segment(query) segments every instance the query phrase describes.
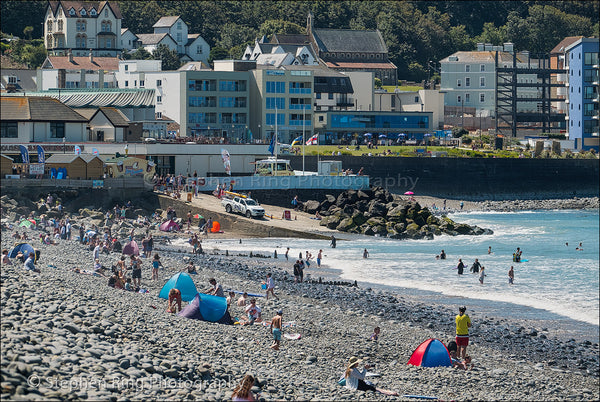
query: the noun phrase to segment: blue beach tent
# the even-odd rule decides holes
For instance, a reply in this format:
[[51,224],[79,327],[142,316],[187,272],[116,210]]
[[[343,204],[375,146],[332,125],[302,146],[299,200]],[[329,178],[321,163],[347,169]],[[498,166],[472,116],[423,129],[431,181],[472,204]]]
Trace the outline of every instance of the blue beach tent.
[[18,243],[10,250],[8,254],[9,258],[16,258],[17,255],[20,250],[23,253],[27,259],[28,255],[29,257],[29,253],[34,253],[35,256],[34,261],[34,263],[37,259],[37,255],[34,249],[30,244],[24,243]]
[[197,293],[192,301],[177,314],[186,318],[202,320],[212,322],[217,322],[225,324],[231,324],[231,318],[227,312],[227,305],[226,298],[212,295]]
[[429,367],[452,366],[450,355],[445,345],[440,340],[436,339],[430,338],[419,345],[412,354],[407,364],[417,366]]
[[174,288],[178,289],[181,293],[182,300],[188,302],[192,301],[198,292],[194,283],[191,277],[186,273],[180,272],[171,277],[163,287],[159,293],[159,297],[164,299],[168,299],[169,291]]

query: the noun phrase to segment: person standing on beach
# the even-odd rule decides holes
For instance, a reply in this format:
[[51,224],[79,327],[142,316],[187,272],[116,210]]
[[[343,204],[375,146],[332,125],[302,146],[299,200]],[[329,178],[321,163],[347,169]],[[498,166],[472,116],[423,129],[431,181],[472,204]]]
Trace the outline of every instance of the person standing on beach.
[[99,240],[96,244],[95,242],[95,246],[93,250],[93,254],[92,258],[94,262],[97,259],[99,259],[100,255],[101,246]]
[[369,253],[366,248],[365,248],[363,252],[363,257],[364,259],[368,258],[369,254]]
[[286,261],[288,261],[289,257],[289,253],[290,249],[291,248],[287,247],[285,254]]
[[465,267],[463,261],[462,263],[462,259],[459,259],[459,262],[457,267],[458,271],[458,275],[463,275],[464,267]]
[[331,241],[331,248],[336,248],[336,239],[332,234]]
[[319,268],[321,267],[322,253],[322,249],[320,249],[317,256],[317,267]]
[[282,331],[282,314],[283,314],[282,310],[278,310],[276,316],[272,318],[270,326],[270,330],[273,337],[273,344],[269,347],[274,350],[279,350]]
[[458,350],[457,351],[457,355],[462,357],[463,360],[466,355],[466,349],[468,345],[469,341],[469,329],[471,326],[471,322],[470,318],[466,313],[466,306],[460,306],[459,309],[459,314],[455,317],[456,329],[456,342]]
[[163,266],[161,262],[160,263],[160,258],[158,253],[157,252],[154,256],[152,264],[152,280],[159,280],[159,276],[158,273],[159,267]]
[[133,284],[136,289],[137,292],[141,286],[141,274],[142,270],[141,265],[141,261],[138,256],[132,255],[130,256],[131,260],[130,264],[132,271],[132,276]]
[[274,293],[274,289],[275,285],[271,272],[267,274],[266,283],[266,298],[268,301],[269,297],[269,293],[271,293],[273,297],[278,298]]
[[464,202],[462,200],[460,203],[460,210],[462,211],[464,206]]
[[295,264],[293,266],[293,272],[295,279],[295,283],[297,283],[301,282],[300,279],[300,260],[297,260]]
[[511,266],[509,271],[508,272],[508,283],[512,285],[514,282],[514,270],[513,266]]

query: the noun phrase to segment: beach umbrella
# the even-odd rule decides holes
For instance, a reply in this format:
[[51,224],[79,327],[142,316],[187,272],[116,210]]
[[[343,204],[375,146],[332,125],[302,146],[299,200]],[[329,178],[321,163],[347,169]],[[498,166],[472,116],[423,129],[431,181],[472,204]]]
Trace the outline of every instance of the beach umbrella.
[[86,234],[88,237],[92,237],[96,235],[97,233],[96,231],[92,230],[88,230],[86,233]]
[[405,195],[414,195],[414,192],[410,191],[408,191],[403,194]]
[[139,246],[138,246],[136,241],[133,240],[129,242],[123,247],[122,254],[127,255],[139,255]]
[[386,138],[388,137],[384,134],[380,134],[378,138]]
[[364,136],[369,137],[373,135],[372,133],[365,133]]
[[194,215],[194,218],[199,219],[204,219],[204,217],[202,215],[198,214]]

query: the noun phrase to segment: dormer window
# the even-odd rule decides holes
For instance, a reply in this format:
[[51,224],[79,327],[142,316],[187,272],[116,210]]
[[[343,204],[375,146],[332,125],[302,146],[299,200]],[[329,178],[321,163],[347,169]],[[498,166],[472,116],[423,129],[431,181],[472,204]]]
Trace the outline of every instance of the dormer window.
[[80,15],[85,16],[87,14],[85,9],[81,9],[80,11]]
[[92,16],[96,16],[97,14],[96,10],[94,9],[93,8],[90,12],[91,17]]
[[74,8],[72,8],[69,10],[69,14],[72,16],[74,16],[76,13]]

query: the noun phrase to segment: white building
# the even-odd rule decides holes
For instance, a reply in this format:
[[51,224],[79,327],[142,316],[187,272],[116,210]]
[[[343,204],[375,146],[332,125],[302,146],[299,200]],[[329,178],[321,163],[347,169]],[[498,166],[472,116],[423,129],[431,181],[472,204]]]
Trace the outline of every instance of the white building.
[[[495,56],[498,51],[498,63],[504,67],[511,67],[513,62],[513,43],[506,43],[502,46],[493,46],[489,44],[479,43],[477,51],[463,51],[457,52],[441,60],[441,90],[446,92],[445,105],[452,110],[459,110],[464,108],[468,110],[475,110],[476,115],[482,117],[495,116],[495,106],[496,75]],[[518,96],[522,98],[540,98],[537,88],[518,88]],[[530,61],[528,52],[519,52],[517,56],[517,67],[526,67]],[[531,111],[537,108],[537,102],[520,102],[518,111]],[[537,74],[519,74],[519,82],[537,82]],[[533,68],[538,63],[530,63]]]
[[116,2],[100,1],[49,1],[44,22],[44,35],[45,47],[50,55],[66,55],[68,50],[72,50],[72,55],[79,56],[87,55],[91,49],[94,56],[118,56],[121,52],[121,12]]
[[175,40],[167,33],[156,33],[154,34],[138,34],[137,36],[139,39],[141,45],[144,49],[150,53],[152,53],[162,44],[168,47],[170,50],[177,51],[177,44]]
[[127,28],[121,28],[121,49],[129,51],[137,49],[141,44],[139,38],[132,32]]
[[37,91],[43,91],[58,88],[72,89],[79,88],[114,88],[118,85],[114,74],[117,72],[119,60],[117,57],[96,57],[91,54],[86,57],[77,57],[68,52],[67,56],[48,56],[42,65],[37,71]]

